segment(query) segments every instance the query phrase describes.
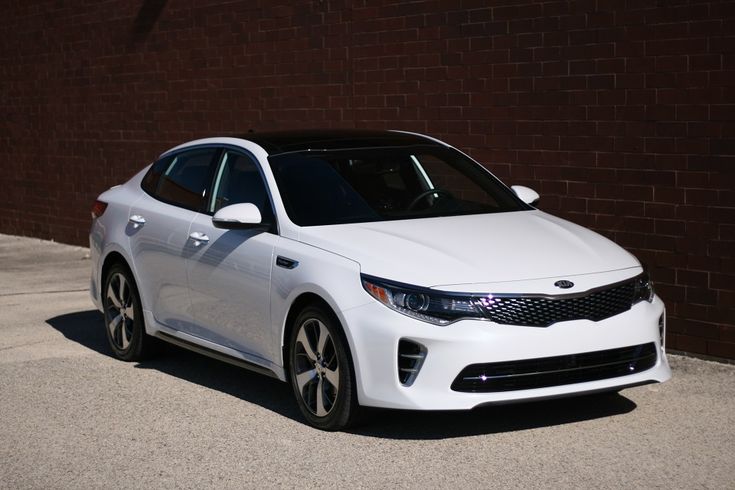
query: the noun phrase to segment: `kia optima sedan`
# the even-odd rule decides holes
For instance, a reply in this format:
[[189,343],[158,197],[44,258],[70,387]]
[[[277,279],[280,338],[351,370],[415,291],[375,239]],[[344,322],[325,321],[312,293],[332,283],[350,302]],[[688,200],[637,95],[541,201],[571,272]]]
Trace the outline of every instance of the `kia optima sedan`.
[[644,268],[632,255],[600,235],[534,208],[539,195],[525,186],[508,187],[464,153],[432,137],[403,132],[345,131],[266,132],[196,140],[171,149],[127,182],[102,193],[93,205],[90,238],[92,262],[91,297],[103,313],[111,350],[123,361],[138,361],[151,353],[158,341],[163,340],[289,382],[305,421],[319,429],[338,430],[354,424],[364,406],[418,410],[464,410],[487,405],[601,392],[668,380],[671,374],[664,352],[665,310]]

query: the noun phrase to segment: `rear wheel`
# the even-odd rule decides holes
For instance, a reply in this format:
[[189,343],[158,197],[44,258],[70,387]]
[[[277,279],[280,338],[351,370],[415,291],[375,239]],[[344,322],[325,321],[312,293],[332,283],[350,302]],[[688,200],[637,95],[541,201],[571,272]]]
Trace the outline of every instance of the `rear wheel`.
[[356,393],[352,362],[337,319],[331,313],[318,306],[309,306],[302,311],[295,320],[295,327],[292,331],[289,346],[290,381],[302,414],[311,425],[322,430],[341,430],[354,425],[358,418],[359,407]]
[[136,285],[129,270],[121,264],[115,264],[110,269],[105,279],[105,285],[103,291],[103,299],[104,317],[108,341],[113,352],[117,358],[127,361],[135,361],[142,360],[152,351],[155,339],[145,334],[145,326],[140,299]]

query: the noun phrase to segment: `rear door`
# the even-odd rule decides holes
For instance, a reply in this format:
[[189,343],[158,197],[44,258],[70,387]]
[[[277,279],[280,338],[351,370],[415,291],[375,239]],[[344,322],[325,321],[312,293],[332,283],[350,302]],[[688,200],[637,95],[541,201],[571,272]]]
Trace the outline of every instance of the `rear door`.
[[157,322],[174,329],[189,332],[195,329],[192,319],[185,259],[196,250],[189,236],[189,228],[198,211],[203,208],[215,160],[219,150],[210,147],[186,150],[163,158],[154,164],[142,183],[145,193],[131,208],[128,226],[128,232],[139,284],[145,308],[151,310]]

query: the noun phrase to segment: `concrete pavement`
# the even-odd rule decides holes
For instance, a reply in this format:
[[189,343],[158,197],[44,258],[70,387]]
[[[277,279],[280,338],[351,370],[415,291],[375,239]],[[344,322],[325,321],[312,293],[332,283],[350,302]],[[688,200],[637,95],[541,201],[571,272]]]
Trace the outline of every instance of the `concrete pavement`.
[[674,376],[670,382],[629,389],[620,394],[500,407],[457,413],[377,412],[371,424],[350,433],[323,433],[303,424],[287,384],[171,347],[155,360],[128,364],[111,358],[100,317],[88,297],[89,262],[86,249],[0,234],[0,488],[104,488],[301,487],[309,488],[366,487],[570,488],[735,488],[735,366],[670,355]]

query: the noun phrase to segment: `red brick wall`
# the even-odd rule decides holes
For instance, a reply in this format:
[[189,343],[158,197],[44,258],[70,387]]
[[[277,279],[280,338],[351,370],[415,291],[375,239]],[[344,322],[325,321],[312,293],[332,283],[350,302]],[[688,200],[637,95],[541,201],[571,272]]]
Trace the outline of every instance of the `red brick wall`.
[[430,133],[465,149],[508,182],[531,185],[543,194],[541,208],[592,228],[614,239],[649,264],[659,292],[669,305],[669,347],[735,359],[735,5],[732,1],[610,0],[564,2],[461,1],[391,2],[301,2],[135,1],[72,2],[6,0],[0,25],[0,162],[0,231],[85,244],[91,200],[102,190],[127,178],[166,148],[193,137],[279,128],[324,127],[400,128]]

